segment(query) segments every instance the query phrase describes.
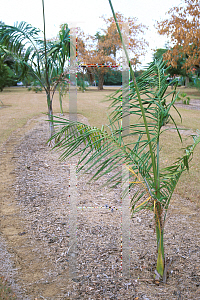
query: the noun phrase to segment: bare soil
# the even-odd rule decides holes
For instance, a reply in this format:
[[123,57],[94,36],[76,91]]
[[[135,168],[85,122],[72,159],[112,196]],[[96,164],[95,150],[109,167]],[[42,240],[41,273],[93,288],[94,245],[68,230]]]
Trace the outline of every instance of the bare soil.
[[[156,242],[153,223],[153,216],[149,213],[135,215],[131,220],[130,229],[130,278],[123,278],[121,268],[121,192],[120,187],[111,191],[106,188],[99,189],[105,178],[92,184],[88,183],[89,174],[79,174],[77,181],[78,202],[77,209],[77,275],[74,279],[70,276],[69,263],[70,240],[69,225],[70,208],[69,189],[69,172],[70,166],[75,160],[60,162],[58,153],[52,152],[46,142],[48,138],[48,124],[44,121],[44,117],[30,120],[25,126],[13,133],[7,141],[3,144],[0,155],[0,175],[1,179],[0,194],[0,215],[1,219],[0,234],[0,273],[4,275],[12,287],[18,299],[113,299],[169,299],[196,299],[200,299],[200,230],[199,209],[195,203],[176,194],[171,201],[166,224],[165,237],[165,250],[168,264],[167,285],[161,282],[156,284],[153,279],[156,256]],[[83,117],[79,116],[80,120],[86,121]]]

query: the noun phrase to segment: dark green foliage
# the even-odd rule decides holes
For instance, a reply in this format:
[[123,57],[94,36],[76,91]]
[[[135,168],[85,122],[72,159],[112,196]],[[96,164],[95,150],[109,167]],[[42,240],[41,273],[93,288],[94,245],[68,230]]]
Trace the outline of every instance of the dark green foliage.
[[118,70],[109,68],[107,72],[104,75],[104,85],[122,85],[122,72]]
[[3,91],[3,88],[7,86],[12,86],[16,85],[17,81],[16,77],[14,73],[11,68],[10,68],[5,64],[1,64],[0,67],[0,91]]
[[39,81],[35,80],[34,80],[28,88],[29,91],[32,91],[30,90],[37,92],[35,93],[42,92],[42,88]]
[[5,52],[3,48],[0,47],[0,91],[3,91],[3,88],[7,86],[15,86],[19,80],[20,76],[18,75],[16,75],[16,64],[12,57]]
[[78,73],[77,76],[77,85],[82,92],[86,91],[89,85],[88,74]]
[[[179,59],[177,61],[177,66],[175,67],[170,66],[167,71],[167,74],[172,77],[175,76],[182,76],[184,79],[187,75],[189,78],[191,82],[192,80],[192,76],[191,72],[187,72],[187,71],[183,66],[186,60],[186,56],[181,54],[181,51],[179,54]],[[163,58],[163,54],[165,54],[168,50],[168,48],[159,48],[154,52],[153,59],[158,60]]]

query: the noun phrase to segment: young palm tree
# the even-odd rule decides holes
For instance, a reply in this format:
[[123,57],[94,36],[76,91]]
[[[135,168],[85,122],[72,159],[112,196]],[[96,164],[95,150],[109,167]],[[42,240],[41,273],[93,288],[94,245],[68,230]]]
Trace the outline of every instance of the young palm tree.
[[[18,23],[14,26],[5,25],[1,25],[0,30],[0,47],[6,47],[8,53],[9,51],[15,59],[20,65],[23,72],[22,76],[26,76],[29,72],[36,80],[38,80],[46,92],[49,120],[53,121],[52,102],[55,91],[59,83],[65,80],[64,65],[67,57],[69,57],[69,44],[70,42],[69,29],[66,25],[62,30],[63,40],[57,43],[47,42],[45,34],[45,28],[44,5],[43,7],[44,29],[43,33],[38,29],[25,22]],[[50,135],[52,136],[54,131],[52,122],[50,122]]]
[[[131,124],[127,134],[127,128],[122,127],[122,94],[120,90],[110,96],[111,103],[110,107],[112,111],[109,115],[108,120],[109,124],[100,129],[78,122],[74,122],[58,117],[54,120],[54,124],[58,126],[58,130],[52,138],[56,138],[56,143],[53,149],[57,149],[62,150],[61,159],[81,154],[78,164],[78,171],[84,168],[86,173],[90,170],[95,170],[92,179],[97,179],[113,170],[114,174],[106,183],[114,187],[122,183],[121,169],[118,168],[119,165],[126,164],[130,174],[134,180],[130,184],[132,212],[135,213],[141,210],[146,209],[151,210],[154,214],[158,253],[157,258],[157,266],[155,272],[155,278],[158,280],[166,280],[166,270],[164,250],[164,228],[168,207],[175,188],[181,175],[184,171],[189,169],[189,163],[192,158],[193,152],[195,148],[200,141],[200,137],[198,133],[193,136],[193,144],[186,147],[183,156],[179,158],[172,164],[165,168],[161,168],[160,163],[160,135],[166,133],[164,127],[169,121],[173,122],[181,141],[181,136],[174,120],[170,112],[171,107],[175,108],[174,104],[177,98],[176,89],[167,94],[168,87],[165,64],[161,61],[155,61],[151,63],[143,74],[136,81],[122,38],[112,5],[111,1],[109,0],[129,64],[131,75],[133,80],[130,84],[130,92],[126,100],[125,107],[129,107],[125,112],[123,107],[123,116],[128,115],[138,117],[137,123]],[[169,103],[165,100],[171,95],[171,100]],[[126,92],[128,92],[129,86],[126,86]]]
[[70,29],[68,28],[68,24],[63,24],[59,32],[58,36],[58,40],[51,42],[48,43],[49,53],[53,58],[56,63],[57,71],[58,74],[63,74],[62,80],[59,80],[58,88],[59,92],[59,96],[60,108],[61,115],[63,115],[62,98],[68,88],[69,82],[68,77],[67,79],[66,63],[69,59],[70,53],[70,42],[69,44],[70,36]]

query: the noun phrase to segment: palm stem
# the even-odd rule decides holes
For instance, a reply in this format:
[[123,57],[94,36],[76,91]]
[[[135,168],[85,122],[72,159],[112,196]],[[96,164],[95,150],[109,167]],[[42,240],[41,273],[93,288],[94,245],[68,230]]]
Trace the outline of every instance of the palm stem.
[[[46,40],[46,36],[45,21],[45,15],[44,4],[44,0],[42,0],[43,12],[43,17],[44,33],[44,44],[45,60],[45,67],[46,81],[46,85],[47,89],[46,93],[49,94],[50,94],[50,87],[48,75],[47,59],[47,53]],[[49,98],[50,99],[51,98],[47,97],[47,103]],[[50,104],[51,103],[48,103],[48,107]]]
[[62,88],[60,83],[59,86],[59,95],[60,109],[60,114],[63,115],[63,111],[62,102]]
[[48,70],[47,55],[46,37],[45,22],[45,15],[44,4],[44,0],[42,0],[43,11],[43,15],[44,33],[44,43],[45,61],[45,65],[46,83],[46,91],[47,99],[48,111],[50,123],[50,137],[53,136],[54,132],[53,117],[52,104],[53,96],[51,100],[50,90],[50,86]]

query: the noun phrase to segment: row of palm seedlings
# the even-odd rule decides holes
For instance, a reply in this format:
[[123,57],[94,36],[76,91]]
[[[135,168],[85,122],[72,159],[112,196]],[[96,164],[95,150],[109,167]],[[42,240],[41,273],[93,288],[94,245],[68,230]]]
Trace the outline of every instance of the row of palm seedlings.
[[[77,171],[84,170],[85,172],[93,171],[92,180],[97,180],[101,177],[111,172],[115,172],[107,181],[108,186],[115,187],[122,184],[122,173],[118,166],[124,164],[127,166],[131,179],[129,183],[131,198],[131,204],[132,214],[142,211],[147,210],[151,211],[154,217],[155,223],[155,229],[157,244],[157,261],[154,278],[159,281],[161,280],[166,281],[166,260],[164,248],[164,231],[167,213],[174,190],[182,173],[189,169],[189,165],[195,148],[200,141],[200,134],[192,135],[193,143],[184,148],[182,156],[170,164],[166,167],[161,167],[160,160],[160,154],[162,146],[160,137],[166,133],[166,129],[165,125],[170,122],[173,123],[178,135],[180,139],[180,144],[182,147],[182,139],[178,128],[171,114],[171,110],[175,109],[181,118],[179,113],[174,105],[178,97],[175,81],[173,82],[175,86],[173,91],[167,92],[169,85],[167,82],[166,67],[164,61],[155,61],[150,64],[142,75],[136,79],[133,72],[112,4],[111,0],[108,1],[110,5],[122,43],[130,69],[132,80],[129,85],[125,89],[125,94],[129,94],[125,101],[122,114],[122,93],[121,89],[109,96],[110,106],[108,117],[108,123],[100,129],[92,126],[89,126],[79,122],[74,122],[61,117],[56,117],[53,122],[57,130],[50,140],[55,139],[56,143],[53,148],[62,152],[60,158],[63,160],[78,154],[79,160],[77,167]],[[130,121],[134,118],[138,121],[130,123],[129,130],[123,126],[122,117],[130,116]],[[173,151],[174,145],[171,145]]]

